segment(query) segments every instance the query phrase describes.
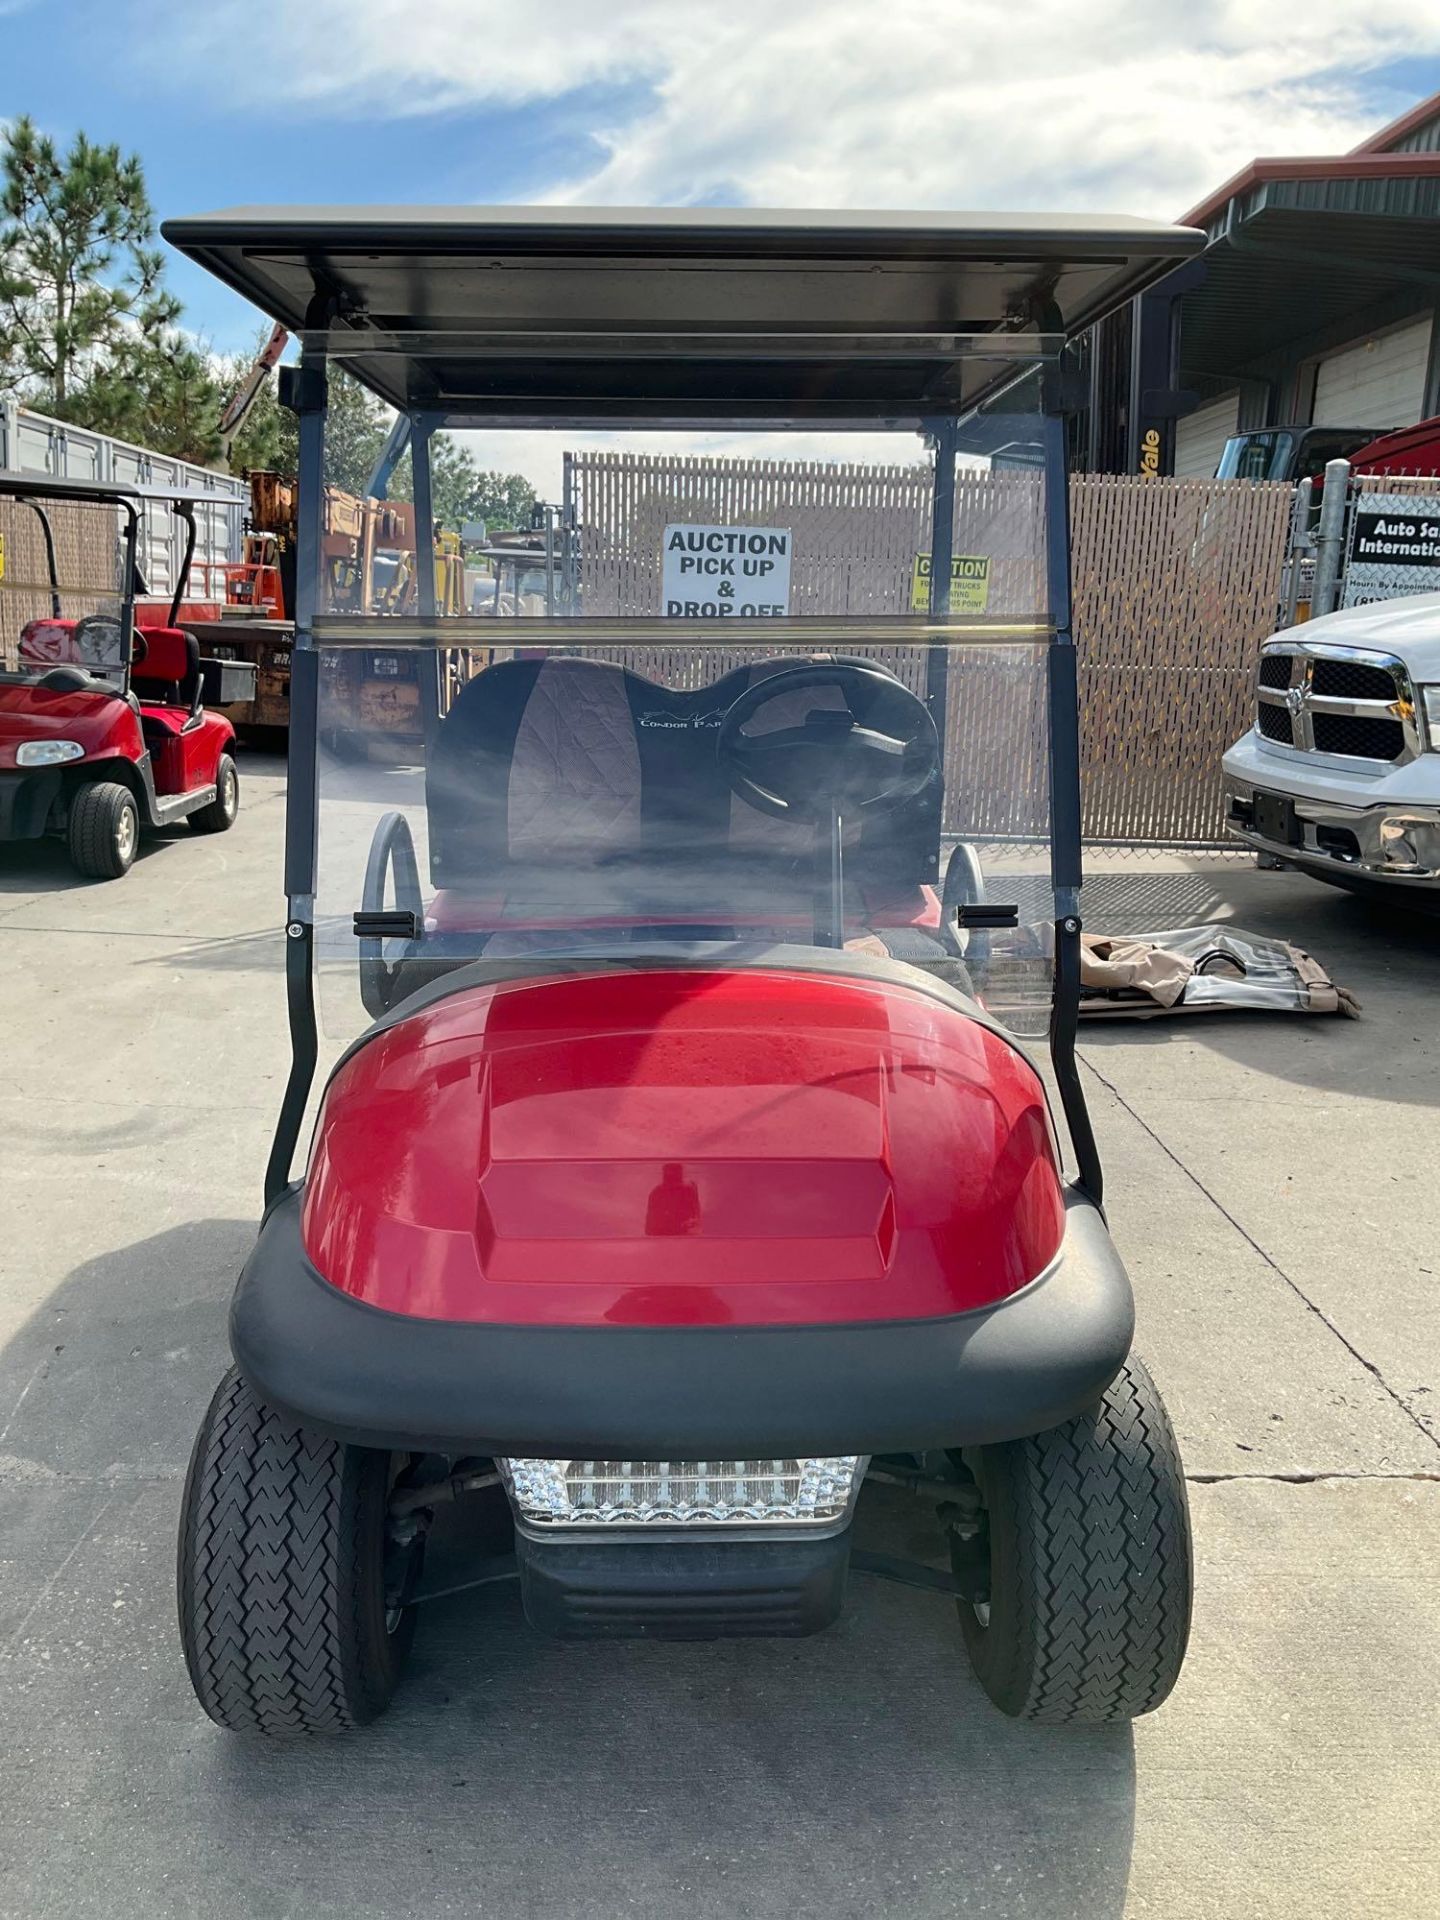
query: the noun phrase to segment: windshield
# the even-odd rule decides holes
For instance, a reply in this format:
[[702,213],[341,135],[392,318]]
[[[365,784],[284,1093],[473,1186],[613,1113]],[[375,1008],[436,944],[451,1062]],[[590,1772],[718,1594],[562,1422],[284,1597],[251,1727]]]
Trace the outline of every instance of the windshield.
[[1216,474],[1216,478],[1260,481],[1290,478],[1296,435],[1287,431],[1262,431],[1232,437],[1226,442]]
[[[428,539],[415,506],[356,493],[351,555],[327,554],[315,627],[321,663],[317,951],[325,1025],[343,1039],[455,971],[639,964],[843,965],[975,997],[1017,1034],[1042,1035],[1049,1017],[1052,970],[1043,483],[1037,469],[992,453],[1038,442],[1038,421],[1013,396],[959,433],[672,433],[454,432],[431,454],[434,473],[526,474],[537,499],[512,551],[457,538],[472,504],[438,494]],[[949,499],[950,595],[933,594],[936,489]],[[331,444],[329,518],[335,526],[342,447]]]
[[124,555],[121,511],[115,504],[50,500],[0,494],[0,673],[9,684],[35,682],[61,667],[77,668],[90,678],[122,686],[127,665],[122,626]]

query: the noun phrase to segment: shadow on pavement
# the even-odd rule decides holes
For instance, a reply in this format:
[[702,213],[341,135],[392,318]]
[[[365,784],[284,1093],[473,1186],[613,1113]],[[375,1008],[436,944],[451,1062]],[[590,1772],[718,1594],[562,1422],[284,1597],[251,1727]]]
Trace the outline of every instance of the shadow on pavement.
[[[27,1612],[26,1643],[47,1635],[43,1686],[11,1689],[7,1734],[30,1758],[13,1810],[29,1832],[15,1894],[62,1862],[72,1912],[147,1894],[165,1911],[390,1915],[489,1912],[504,1916],[979,1915],[1105,1920],[1122,1912],[1131,1854],[1135,1784],[1131,1730],[1077,1731],[1020,1726],[995,1713],[970,1677],[951,1602],[856,1575],[842,1623],[816,1639],[683,1645],[554,1643],[530,1632],[510,1584],[429,1603],[401,1695],[383,1720],[342,1740],[289,1747],[241,1740],[212,1728],[191,1700],[173,1622],[173,1543],[180,1477],[200,1415],[224,1366],[225,1301],[255,1231],[250,1221],[210,1220],[172,1229],[79,1266],[0,1353],[0,1561],[28,1560],[37,1590],[63,1596]],[[861,1517],[870,1543],[904,1554],[927,1551],[931,1524],[922,1509],[872,1488]],[[461,1511],[433,1557],[429,1585],[461,1577],[474,1511]],[[85,1791],[61,1833],[48,1780],[83,1750]],[[60,1476],[74,1499],[125,1482],[110,1511],[62,1526]],[[131,1585],[123,1612],[109,1611],[121,1573]],[[129,1837],[113,1856],[102,1837],[119,1825]]]

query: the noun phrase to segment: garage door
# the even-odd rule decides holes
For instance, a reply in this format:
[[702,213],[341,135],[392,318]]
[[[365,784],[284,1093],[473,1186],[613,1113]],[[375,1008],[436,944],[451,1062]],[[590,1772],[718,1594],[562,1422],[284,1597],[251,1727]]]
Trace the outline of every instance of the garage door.
[[1315,424],[1386,429],[1412,424],[1423,416],[1432,323],[1430,318],[1376,336],[1328,357],[1317,368],[1313,418]]
[[1239,395],[1234,394],[1200,408],[1176,422],[1175,477],[1207,478],[1214,475],[1226,441],[1237,432]]

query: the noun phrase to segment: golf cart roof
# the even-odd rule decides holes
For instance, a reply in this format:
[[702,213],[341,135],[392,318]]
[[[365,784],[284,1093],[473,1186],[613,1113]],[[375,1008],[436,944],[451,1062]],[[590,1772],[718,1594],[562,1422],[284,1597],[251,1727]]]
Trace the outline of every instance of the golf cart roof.
[[131,505],[136,502],[157,501],[183,508],[188,505],[238,505],[243,503],[232,497],[203,489],[169,488],[134,484],[88,481],[7,469],[0,471],[0,495],[47,501],[102,505],[106,504]]
[[[1198,231],[1118,216],[680,209],[246,207],[165,222],[164,237],[292,331],[329,329],[325,342],[370,389],[401,410],[518,422],[595,419],[910,420],[963,408],[997,383],[997,362],[1035,352],[1088,326],[1204,246]],[[989,357],[967,365],[960,353],[976,353],[975,335],[988,336]]]

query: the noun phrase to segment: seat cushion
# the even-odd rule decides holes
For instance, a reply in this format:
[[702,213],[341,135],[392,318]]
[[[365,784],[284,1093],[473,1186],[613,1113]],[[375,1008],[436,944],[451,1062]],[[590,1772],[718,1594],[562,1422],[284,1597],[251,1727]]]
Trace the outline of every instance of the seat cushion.
[[[805,904],[812,884],[813,829],[762,813],[734,794],[714,748],[724,714],[747,687],[796,663],[782,656],[742,665],[700,688],[666,688],[615,662],[551,655],[497,663],[464,686],[441,727],[426,773],[432,876],[437,886],[474,896],[551,896],[573,918],[667,904],[678,914],[722,898],[734,917],[757,892],[765,903]],[[911,894],[935,873],[935,795],[924,796],[866,819],[847,830],[848,861],[855,881]],[[840,703],[839,691],[822,687],[776,703],[769,725],[795,725],[813,707]]]

